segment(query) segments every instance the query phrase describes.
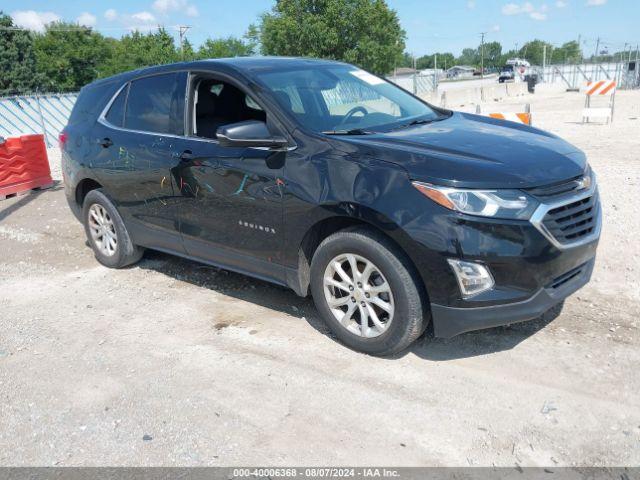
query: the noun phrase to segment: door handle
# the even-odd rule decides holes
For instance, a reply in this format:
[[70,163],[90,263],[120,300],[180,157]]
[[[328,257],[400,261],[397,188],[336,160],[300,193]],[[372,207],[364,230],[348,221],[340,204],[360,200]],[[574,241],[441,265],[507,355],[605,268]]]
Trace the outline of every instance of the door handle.
[[176,152],[172,155],[181,161],[185,162],[190,161],[195,159],[196,157],[190,150],[186,150],[180,153]]
[[97,143],[103,147],[103,148],[107,148],[114,144],[113,143],[111,139],[106,137],[105,138],[97,140]]

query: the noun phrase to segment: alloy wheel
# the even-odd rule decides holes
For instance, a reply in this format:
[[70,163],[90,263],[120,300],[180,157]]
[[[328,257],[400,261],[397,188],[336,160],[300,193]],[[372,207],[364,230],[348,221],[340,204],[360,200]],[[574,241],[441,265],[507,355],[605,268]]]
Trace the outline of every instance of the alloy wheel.
[[378,267],[371,261],[359,255],[347,253],[334,257],[326,267],[323,280],[323,287],[325,298],[332,313],[341,326],[353,334],[363,337],[370,338],[376,337],[386,332],[393,319],[394,313],[394,300],[390,285]]
[[117,250],[117,236],[114,223],[107,211],[102,205],[95,203],[89,209],[89,228],[93,242],[101,253],[107,256],[113,256]]

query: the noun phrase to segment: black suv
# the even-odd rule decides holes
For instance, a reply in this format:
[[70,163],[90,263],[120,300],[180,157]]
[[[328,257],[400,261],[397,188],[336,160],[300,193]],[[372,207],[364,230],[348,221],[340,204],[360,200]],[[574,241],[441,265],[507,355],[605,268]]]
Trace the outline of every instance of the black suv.
[[312,294],[320,314],[337,337],[348,346],[370,354],[388,355],[406,348],[431,322],[435,336],[448,337],[467,331],[537,318],[588,282],[592,272],[601,223],[596,182],[583,153],[555,135],[524,125],[436,108],[387,81],[351,65],[331,61],[264,57],[201,61],[148,68],[97,81],[83,88],[60,140],[66,193],[70,206],[83,223],[97,260],[115,269],[139,261],[145,248],[168,252],[290,287],[301,296]]

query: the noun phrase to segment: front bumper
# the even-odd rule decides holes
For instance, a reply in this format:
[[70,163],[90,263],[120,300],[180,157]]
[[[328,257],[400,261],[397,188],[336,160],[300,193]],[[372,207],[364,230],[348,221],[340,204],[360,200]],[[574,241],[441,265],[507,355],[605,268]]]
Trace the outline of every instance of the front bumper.
[[465,332],[505,325],[531,320],[539,317],[585,285],[590,280],[595,262],[595,257],[584,264],[560,277],[552,284],[539,290],[532,296],[525,300],[513,303],[492,305],[483,307],[460,308],[431,303],[431,311],[435,337],[449,338]]
[[[545,215],[552,209],[559,208],[555,202],[539,209],[539,217],[527,222],[474,217],[453,212],[437,205],[427,204],[424,212],[403,227],[413,241],[407,250],[419,273],[429,296],[434,332],[437,337],[450,337],[464,332],[530,320],[540,316],[587,283],[592,274],[602,221],[599,200],[594,189],[595,201],[591,217],[595,223],[590,234],[576,241],[563,237],[561,243],[553,241],[554,224],[545,221]],[[489,270],[494,281],[494,288],[469,297],[463,297],[457,278],[448,262],[451,258],[481,264]],[[582,194],[567,198],[566,205],[572,206],[575,201],[582,202]],[[573,210],[569,209],[568,214],[573,218]]]

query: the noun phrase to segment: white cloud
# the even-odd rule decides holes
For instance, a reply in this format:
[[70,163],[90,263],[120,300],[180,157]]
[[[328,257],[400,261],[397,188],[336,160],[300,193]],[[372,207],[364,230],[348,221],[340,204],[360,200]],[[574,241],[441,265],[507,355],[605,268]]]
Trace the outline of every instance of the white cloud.
[[172,10],[179,8],[181,1],[179,0],[155,0],[153,4],[152,3],[152,8],[156,11],[162,13],[166,13]]
[[538,12],[531,12],[530,14],[530,18],[534,19],[539,21],[546,20],[547,16],[546,13]]
[[77,17],[76,22],[80,25],[88,27],[92,27],[95,26],[97,20],[96,16],[88,12],[83,12]]
[[187,16],[192,17],[196,17],[200,15],[197,8],[194,4],[190,4],[187,0],[155,0],[152,5],[153,10],[157,12],[162,15],[165,15],[171,12],[175,12],[180,11],[185,12]]
[[509,3],[505,4],[502,8],[502,14],[509,16],[525,14],[531,18],[535,20],[545,20],[547,17],[546,11],[548,10],[548,6],[545,4],[541,5],[539,8],[535,8],[533,4],[529,2],[525,2],[521,4],[515,3]]
[[534,11],[533,5],[529,2],[526,2],[522,4],[511,3],[505,4],[502,9],[502,13],[505,15],[518,15],[524,13],[530,13]]
[[144,23],[142,24],[147,24],[156,22],[156,19],[154,15],[149,12],[145,11],[143,11],[131,15],[131,19],[137,22]]
[[156,28],[158,24],[156,17],[151,13],[147,11],[142,11],[130,15],[128,14],[123,14],[119,16],[119,21],[123,26],[132,31],[148,31]]
[[491,29],[492,32],[499,32],[501,28],[500,25],[496,24],[492,26]]
[[567,5],[567,3],[563,0],[557,0],[555,4],[557,8],[565,8]]
[[11,16],[15,25],[27,29],[37,31],[44,31],[46,25],[53,22],[60,21],[62,17],[52,12],[38,12],[31,10],[27,10],[25,11],[15,11],[11,13]]
[[467,8],[470,9],[474,9],[476,6],[476,1],[474,0],[468,0],[467,3]]
[[197,17],[199,16],[199,12],[196,6],[194,5],[188,5],[186,11],[186,15],[190,17]]
[[116,10],[114,9],[108,9],[104,12],[104,16],[108,21],[112,21],[116,20],[118,15]]
[[607,0],[587,0],[587,5],[590,6],[599,6],[603,5],[607,3]]

